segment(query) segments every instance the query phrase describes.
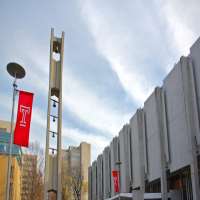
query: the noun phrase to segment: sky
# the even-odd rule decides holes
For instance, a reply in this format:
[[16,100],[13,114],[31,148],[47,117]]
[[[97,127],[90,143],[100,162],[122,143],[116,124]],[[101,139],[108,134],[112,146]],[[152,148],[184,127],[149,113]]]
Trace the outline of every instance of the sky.
[[18,88],[29,91],[34,93],[34,99],[30,137],[30,141],[38,141],[44,149],[45,145],[48,84],[49,62],[50,30],[54,28],[55,35],[60,37],[63,30],[65,33],[63,75],[63,105],[62,146],[65,150],[70,145],[78,145],[82,140],[91,144],[92,161],[96,158],[118,133],[134,114],[137,108],[143,107],[144,100],[149,96],[156,86],[161,86],[163,79],[182,55],[188,55],[189,49],[200,35],[199,16],[200,0],[149,0],[61,0],[57,1],[45,0],[22,0],[18,1],[0,0],[0,115],[0,119],[9,121],[11,116],[12,80],[5,69],[8,62],[17,62],[26,68],[26,77],[18,82]]

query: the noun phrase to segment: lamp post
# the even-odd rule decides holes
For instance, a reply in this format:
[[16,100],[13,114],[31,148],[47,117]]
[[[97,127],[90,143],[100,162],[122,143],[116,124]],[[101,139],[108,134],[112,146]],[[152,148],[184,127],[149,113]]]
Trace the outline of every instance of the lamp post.
[[14,118],[14,113],[15,103],[15,99],[17,92],[17,85],[16,83],[17,79],[22,79],[25,75],[25,71],[23,67],[16,63],[9,63],[7,66],[7,71],[13,78],[14,76],[13,87],[13,91],[12,106],[11,123],[10,137],[9,148],[8,169],[7,167],[7,177],[6,194],[6,200],[10,200],[10,185],[11,167],[12,161],[11,157],[12,153],[13,135],[13,131],[14,127],[13,128]]

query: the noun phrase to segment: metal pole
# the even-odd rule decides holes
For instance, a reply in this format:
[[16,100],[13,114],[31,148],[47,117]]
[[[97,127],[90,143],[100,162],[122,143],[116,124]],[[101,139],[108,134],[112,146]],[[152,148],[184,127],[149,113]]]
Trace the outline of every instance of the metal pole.
[[10,178],[11,172],[12,158],[11,160],[12,156],[12,152],[13,136],[13,132],[14,116],[15,101],[16,91],[17,91],[16,76],[15,77],[13,84],[13,91],[12,106],[11,123],[10,139],[9,150],[8,166],[7,173],[7,178],[6,195],[6,200],[10,200]]

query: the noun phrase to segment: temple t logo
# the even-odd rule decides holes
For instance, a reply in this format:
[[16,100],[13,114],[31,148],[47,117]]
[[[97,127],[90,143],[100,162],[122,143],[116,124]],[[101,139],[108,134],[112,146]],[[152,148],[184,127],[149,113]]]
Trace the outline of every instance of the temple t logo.
[[24,106],[25,105],[20,105],[20,112],[22,113],[22,117],[20,122],[20,126],[25,127],[26,127],[26,117],[28,113],[29,115],[30,111],[30,107]]

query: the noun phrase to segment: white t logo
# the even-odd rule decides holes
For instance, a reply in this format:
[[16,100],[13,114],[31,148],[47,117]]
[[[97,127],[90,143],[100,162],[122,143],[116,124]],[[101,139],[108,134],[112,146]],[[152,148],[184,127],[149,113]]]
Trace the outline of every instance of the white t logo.
[[26,127],[26,115],[30,113],[30,107],[24,106],[25,105],[20,105],[20,112],[22,112],[22,118],[20,122],[20,126],[25,127]]

